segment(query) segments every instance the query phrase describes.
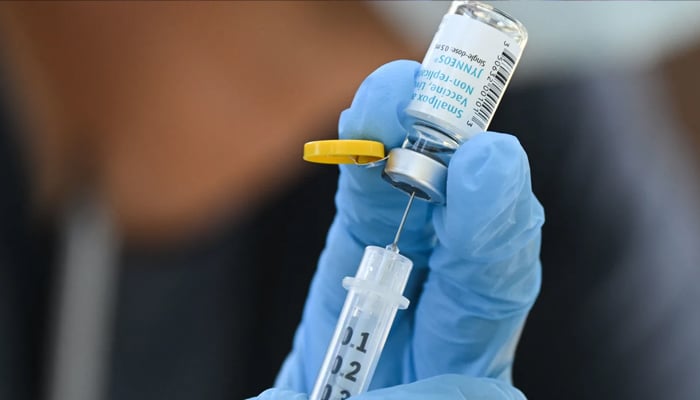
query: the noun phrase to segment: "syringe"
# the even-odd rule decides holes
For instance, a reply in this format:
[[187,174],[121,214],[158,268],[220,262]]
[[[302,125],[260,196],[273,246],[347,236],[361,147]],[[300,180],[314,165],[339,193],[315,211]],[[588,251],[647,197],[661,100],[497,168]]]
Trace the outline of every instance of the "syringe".
[[399,254],[398,241],[415,195],[412,192],[393,241],[393,243],[385,247],[367,246],[355,277],[347,277],[343,279],[343,285],[349,292],[347,296],[323,363],[312,392],[309,400],[341,400],[365,392],[370,383],[398,309],[408,308],[409,300],[403,294],[412,266],[411,260]]
[[342,140],[309,142],[304,145],[304,160],[333,164],[352,163],[356,164],[373,163],[387,159],[381,175],[397,188],[411,195],[393,243],[385,247],[367,246],[355,278],[346,277],[342,284],[349,291],[333,337],[309,400],[340,400],[363,392],[368,387],[397,310],[407,308],[409,301],[402,295],[412,266],[411,260],[399,254],[397,243],[414,197],[436,204],[446,204],[448,165],[457,148],[478,133],[486,130],[517,65],[527,40],[527,32],[521,23],[499,10],[478,1],[454,1],[442,21],[417,74],[412,98],[404,110],[405,114],[415,120],[401,148],[393,148],[385,158],[383,143],[364,140]]

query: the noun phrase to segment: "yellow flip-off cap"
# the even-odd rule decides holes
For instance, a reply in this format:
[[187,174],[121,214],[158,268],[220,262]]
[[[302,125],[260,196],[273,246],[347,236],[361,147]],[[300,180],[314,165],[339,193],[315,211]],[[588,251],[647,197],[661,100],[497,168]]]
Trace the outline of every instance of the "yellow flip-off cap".
[[303,159],[310,162],[328,164],[362,164],[374,162],[385,157],[383,143],[369,140],[323,140],[308,142],[304,145],[304,152]]

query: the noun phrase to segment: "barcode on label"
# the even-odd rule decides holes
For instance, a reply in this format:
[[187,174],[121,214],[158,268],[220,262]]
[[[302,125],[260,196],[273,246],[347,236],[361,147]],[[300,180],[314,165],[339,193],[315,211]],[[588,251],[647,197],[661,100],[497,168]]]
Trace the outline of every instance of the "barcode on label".
[[515,64],[515,56],[508,49],[504,49],[497,61],[496,69],[492,70],[489,81],[483,89],[480,107],[475,112],[472,121],[482,129],[486,129],[486,126],[492,115],[507,83],[513,71]]

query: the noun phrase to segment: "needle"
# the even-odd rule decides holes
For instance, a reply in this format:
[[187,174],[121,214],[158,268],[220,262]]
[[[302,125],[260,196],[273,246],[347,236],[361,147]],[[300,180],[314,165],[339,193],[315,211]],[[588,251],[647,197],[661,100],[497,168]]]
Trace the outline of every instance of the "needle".
[[410,209],[415,196],[415,192],[412,192],[409,199],[398,228],[394,239],[393,243],[389,246],[391,250],[397,253],[399,251],[398,247],[398,243],[400,236],[402,230],[406,220],[408,213]]

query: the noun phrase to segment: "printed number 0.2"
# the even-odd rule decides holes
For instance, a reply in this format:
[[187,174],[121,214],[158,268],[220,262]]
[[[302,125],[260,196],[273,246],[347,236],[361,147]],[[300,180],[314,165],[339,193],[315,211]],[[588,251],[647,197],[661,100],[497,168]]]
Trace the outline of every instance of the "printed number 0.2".
[[353,368],[351,371],[345,374],[345,378],[355,383],[356,379],[355,375],[359,372],[361,368],[361,364],[360,363],[356,361],[352,361],[351,363],[350,361],[350,367]]

